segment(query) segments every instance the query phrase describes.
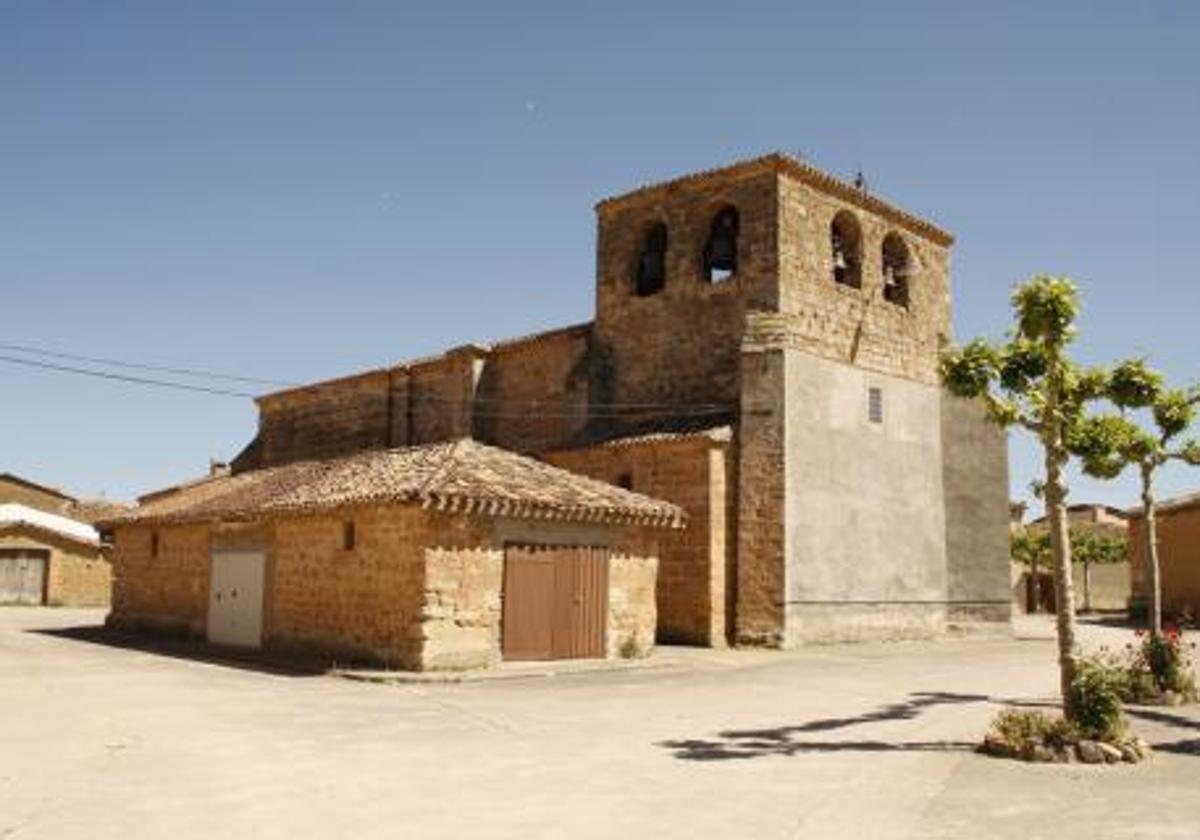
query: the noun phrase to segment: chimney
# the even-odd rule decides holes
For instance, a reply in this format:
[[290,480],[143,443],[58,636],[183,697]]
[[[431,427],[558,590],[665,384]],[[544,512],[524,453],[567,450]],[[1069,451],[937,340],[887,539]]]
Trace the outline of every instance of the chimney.
[[231,468],[228,462],[222,461],[211,458],[209,460],[209,476],[213,478],[227,477],[231,475]]

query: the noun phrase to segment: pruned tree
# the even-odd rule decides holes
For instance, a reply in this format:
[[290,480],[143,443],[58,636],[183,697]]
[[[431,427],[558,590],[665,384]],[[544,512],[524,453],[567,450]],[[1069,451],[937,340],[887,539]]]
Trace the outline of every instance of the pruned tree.
[[1070,530],[1073,559],[1082,566],[1083,576],[1083,600],[1082,609],[1086,612],[1092,611],[1091,596],[1091,581],[1092,567],[1098,565],[1108,565],[1121,562],[1127,558],[1127,543],[1125,537],[1118,533],[1105,531],[1097,528],[1079,527]]
[[[1116,563],[1126,559],[1126,539],[1118,533],[1107,533],[1097,528],[1078,526],[1069,529],[1070,540],[1073,562],[1081,564],[1083,571],[1083,610],[1091,611],[1091,566]],[[1013,561],[1029,569],[1031,593],[1033,604],[1032,612],[1037,612],[1041,604],[1040,574],[1042,569],[1052,564],[1052,558],[1049,531],[1035,526],[1014,534],[1010,539],[1010,551]]]
[[1056,589],[1058,653],[1064,717],[1073,721],[1076,717],[1071,698],[1071,686],[1077,670],[1074,594],[1071,573],[1071,550],[1065,502],[1067,493],[1064,471],[1071,455],[1066,442],[1071,429],[1083,419],[1086,405],[1103,394],[1109,381],[1105,371],[1083,369],[1069,358],[1068,349],[1074,338],[1079,306],[1078,289],[1069,278],[1042,274],[1020,285],[1012,295],[1015,325],[1004,344],[994,344],[980,338],[946,353],[941,370],[944,386],[956,396],[983,400],[991,419],[1005,427],[1019,426],[1035,434],[1043,449],[1045,469],[1044,489]]
[[[1088,417],[1074,427],[1069,442],[1072,452],[1080,456],[1086,473],[1098,478],[1114,478],[1129,466],[1137,468],[1140,480],[1144,522],[1143,533],[1150,633],[1156,638],[1162,634],[1162,594],[1158,549],[1154,481],[1158,469],[1172,460],[1200,466],[1200,440],[1183,438],[1196,419],[1200,396],[1200,388],[1193,387],[1190,391],[1165,388],[1163,376],[1140,358],[1123,362],[1113,369],[1105,395],[1118,411]],[[1139,410],[1147,412],[1155,428],[1148,432],[1134,416]]]

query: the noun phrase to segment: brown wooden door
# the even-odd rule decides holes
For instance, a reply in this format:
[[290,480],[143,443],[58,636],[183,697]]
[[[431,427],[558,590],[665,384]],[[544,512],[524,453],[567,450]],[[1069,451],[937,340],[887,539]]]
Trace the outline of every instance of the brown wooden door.
[[506,551],[503,603],[503,653],[506,660],[581,658],[602,658],[605,654],[605,632],[608,607],[608,553],[605,548],[510,546]]

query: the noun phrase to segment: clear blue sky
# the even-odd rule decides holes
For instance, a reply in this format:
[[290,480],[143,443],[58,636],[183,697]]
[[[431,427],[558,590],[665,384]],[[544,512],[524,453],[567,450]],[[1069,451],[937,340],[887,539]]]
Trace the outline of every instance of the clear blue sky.
[[[1143,352],[1179,383],[1200,377],[1197,230],[1200,207],[1200,4],[1188,2],[582,3],[216,2],[72,2],[9,0],[0,6],[0,343],[31,344],[70,352],[307,381],[404,359],[468,340],[485,340],[588,319],[593,306],[593,201],[639,184],[773,149],[795,152],[844,177],[862,167],[875,190],[953,230],[957,336],[1004,332],[1011,284],[1037,271],[1065,272],[1078,278],[1087,299],[1079,355],[1092,362]],[[202,472],[210,456],[231,457],[254,433],[251,401],[145,388],[0,365],[0,467],[80,493],[126,497]],[[1136,490],[1129,479],[1113,483],[1076,482],[1072,499],[1131,504]],[[1011,450],[1015,494],[1035,475],[1037,452],[1018,439]],[[1164,494],[1200,486],[1200,472],[1164,474]]]

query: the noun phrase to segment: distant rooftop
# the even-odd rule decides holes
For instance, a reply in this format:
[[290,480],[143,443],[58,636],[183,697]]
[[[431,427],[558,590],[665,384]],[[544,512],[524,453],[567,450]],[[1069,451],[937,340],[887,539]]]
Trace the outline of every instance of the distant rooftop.
[[59,535],[80,542],[96,545],[100,542],[99,532],[90,525],[62,516],[35,509],[22,504],[12,503],[0,504],[0,528],[22,525]]

